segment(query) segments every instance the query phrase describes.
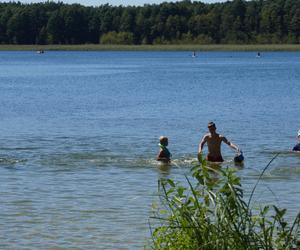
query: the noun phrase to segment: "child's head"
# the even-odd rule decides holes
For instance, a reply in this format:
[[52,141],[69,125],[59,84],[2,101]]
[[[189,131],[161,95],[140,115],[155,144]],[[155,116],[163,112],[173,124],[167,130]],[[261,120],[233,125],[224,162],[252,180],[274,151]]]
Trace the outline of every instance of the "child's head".
[[161,145],[166,146],[168,146],[168,138],[164,136],[161,136],[159,139]]

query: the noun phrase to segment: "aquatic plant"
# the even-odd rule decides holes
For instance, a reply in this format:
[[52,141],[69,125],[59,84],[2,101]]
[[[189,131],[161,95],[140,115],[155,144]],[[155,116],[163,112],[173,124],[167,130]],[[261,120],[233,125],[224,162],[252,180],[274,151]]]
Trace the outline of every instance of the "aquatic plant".
[[[200,164],[196,164],[191,170],[192,174],[191,177],[186,176],[187,185],[184,186],[169,179],[163,179],[159,180],[159,196],[160,200],[159,205],[154,207],[150,225],[152,241],[146,248],[171,250],[220,249],[240,250],[245,249],[300,249],[300,212],[296,217],[293,222],[285,219],[286,209],[281,209],[276,206],[253,206],[251,199],[257,185],[254,187],[248,200],[244,197],[244,191],[241,184],[241,179],[236,175],[236,170],[231,168],[221,169],[216,169],[209,167],[205,160],[201,160]],[[271,162],[270,162],[264,170],[265,171]]]

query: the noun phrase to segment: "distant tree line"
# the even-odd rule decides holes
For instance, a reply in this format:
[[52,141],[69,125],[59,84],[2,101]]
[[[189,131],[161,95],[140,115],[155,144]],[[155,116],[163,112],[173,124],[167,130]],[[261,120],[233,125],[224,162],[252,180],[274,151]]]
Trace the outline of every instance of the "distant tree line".
[[202,44],[254,43],[300,43],[300,0],[254,0],[250,1],[238,0],[223,3],[207,4],[196,1],[185,0],[174,3],[167,3],[139,6],[112,6],[107,4],[96,7],[87,7],[77,4],[72,5],[50,1],[34,4],[23,4],[19,2],[0,3],[0,44],[82,44],[86,43],[119,44]]

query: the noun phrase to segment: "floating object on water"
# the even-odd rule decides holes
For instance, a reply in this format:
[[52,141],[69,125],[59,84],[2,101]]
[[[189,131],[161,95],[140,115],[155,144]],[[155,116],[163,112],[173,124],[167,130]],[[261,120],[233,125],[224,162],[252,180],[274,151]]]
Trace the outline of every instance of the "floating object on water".
[[299,143],[293,147],[293,151],[296,152],[300,152],[300,130],[299,130],[297,135],[298,137]]
[[300,143],[299,143],[293,147],[293,152],[300,152]]
[[234,162],[237,163],[242,163],[244,161],[244,157],[242,151],[241,151],[237,154],[236,155],[234,158]]
[[38,54],[44,54],[44,50],[39,50],[35,52]]
[[197,57],[196,52],[194,50],[192,56],[193,58]]
[[258,51],[256,57],[259,58],[261,57],[261,53],[259,52]]

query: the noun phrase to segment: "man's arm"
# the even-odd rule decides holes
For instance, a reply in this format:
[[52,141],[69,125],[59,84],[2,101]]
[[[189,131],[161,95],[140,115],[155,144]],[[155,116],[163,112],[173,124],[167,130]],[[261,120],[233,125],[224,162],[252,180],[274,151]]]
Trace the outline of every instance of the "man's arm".
[[204,135],[199,145],[198,152],[198,160],[201,161],[202,157],[202,151],[204,146],[207,141],[207,139],[208,135]]
[[234,144],[229,141],[228,141],[226,137],[222,136],[222,141],[228,145],[233,149],[237,151],[238,152],[241,150]]
[[200,153],[202,153],[203,148],[205,144],[207,141],[207,135],[204,135],[199,145],[198,151],[198,155]]

